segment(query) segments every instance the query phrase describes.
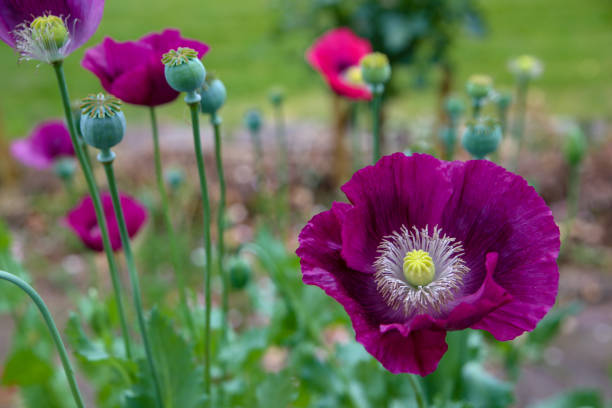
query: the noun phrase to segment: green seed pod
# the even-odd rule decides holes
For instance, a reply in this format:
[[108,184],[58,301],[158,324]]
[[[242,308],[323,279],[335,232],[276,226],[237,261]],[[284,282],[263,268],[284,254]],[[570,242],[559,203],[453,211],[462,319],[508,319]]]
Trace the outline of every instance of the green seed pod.
[[69,34],[66,26],[64,20],[60,17],[53,15],[45,15],[34,19],[30,24],[33,39],[41,44],[46,50],[57,50],[63,47],[69,39]]
[[182,169],[178,168],[171,168],[166,171],[165,176],[166,180],[169,185],[173,190],[177,190],[183,183],[185,179],[185,175]]
[[499,111],[505,112],[510,106],[512,102],[512,94],[509,92],[497,92],[494,99]]
[[83,99],[81,106],[81,113],[80,126],[82,135],[86,143],[100,150],[106,151],[121,142],[124,136],[126,127],[126,122],[125,117],[120,108],[121,103],[117,98],[100,93],[96,95],[91,95]]
[[247,261],[242,258],[238,257],[232,257],[228,262],[228,267],[230,274],[230,282],[233,288],[237,290],[241,290],[245,288],[249,282],[252,274],[250,265]]
[[71,180],[76,170],[76,161],[71,157],[63,157],[56,160],[53,164],[53,170],[56,175],[61,179],[65,181]]
[[246,112],[245,119],[245,124],[249,131],[253,132],[257,132],[261,129],[262,123],[262,117],[260,111],[256,109],[252,109]]
[[270,91],[269,96],[270,103],[274,106],[279,106],[283,103],[284,99],[284,94],[283,90],[279,88],[275,88]]
[[209,75],[204,83],[200,91],[201,100],[200,103],[202,112],[208,114],[214,114],[223,106],[226,100],[227,94],[225,86],[219,79],[211,78]]
[[469,96],[475,99],[481,99],[487,97],[492,90],[493,82],[492,78],[490,76],[477,74],[479,75],[472,75],[468,80],[466,87],[467,92]]
[[199,89],[204,83],[206,75],[206,70],[202,63],[197,57],[197,52],[190,48],[180,47],[176,50],[171,50],[167,53],[163,55],[162,61],[165,65],[165,76],[168,83],[172,88],[179,92],[192,92]]
[[461,116],[465,111],[465,106],[464,102],[460,99],[456,97],[448,97],[445,102],[444,107],[448,115],[452,122],[457,122]]
[[388,59],[386,55],[378,52],[374,52],[366,55],[361,59],[360,64],[361,67],[363,80],[370,85],[379,85],[387,83],[391,76],[391,67]]
[[587,148],[587,141],[583,133],[580,128],[576,126],[570,131],[566,135],[563,147],[563,151],[565,159],[570,166],[576,166],[580,164],[584,158]]
[[502,132],[498,122],[493,119],[488,118],[484,118],[476,121],[469,121],[463,134],[462,143],[465,149],[476,159],[483,159],[487,155],[496,151],[502,138]]

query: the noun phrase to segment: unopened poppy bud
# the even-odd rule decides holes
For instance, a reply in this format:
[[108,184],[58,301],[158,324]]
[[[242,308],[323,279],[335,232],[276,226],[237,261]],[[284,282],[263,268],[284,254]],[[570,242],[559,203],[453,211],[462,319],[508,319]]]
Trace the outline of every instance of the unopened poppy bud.
[[525,81],[529,80],[534,79],[540,76],[543,71],[543,65],[540,60],[530,55],[523,55],[516,58],[509,63],[509,70],[520,80]]
[[493,85],[493,81],[491,77],[487,75],[479,75],[471,75],[467,82],[466,89],[469,96],[475,99],[481,99],[487,97],[491,91]]
[[486,118],[468,122],[462,139],[462,143],[465,149],[476,159],[482,159],[489,154],[496,151],[502,138],[502,133],[500,125],[493,119]]
[[272,90],[271,90],[269,94],[269,98],[270,102],[273,106],[279,106],[283,103],[284,99],[284,93],[282,89],[276,88]]
[[62,180],[66,181],[71,180],[76,170],[76,162],[73,158],[69,157],[64,157],[57,160],[53,163],[53,169],[55,174]]
[[456,97],[449,97],[446,101],[444,107],[447,113],[451,120],[451,121],[456,122],[461,116],[465,110],[465,106],[464,102],[460,99]]
[[238,257],[234,257],[229,260],[228,265],[229,270],[230,274],[230,282],[233,289],[240,290],[245,288],[249,282],[251,277],[251,269],[250,265],[247,261],[242,258]]
[[192,92],[197,90],[203,85],[206,75],[206,70],[202,63],[198,58],[197,52],[193,49],[185,47],[179,47],[178,49],[170,51],[163,55],[162,61],[165,66],[165,76],[168,83],[172,88],[179,92]]
[[223,106],[226,100],[227,94],[225,86],[219,79],[207,77],[200,91],[201,100],[200,103],[202,112],[208,114],[214,114]]
[[81,106],[81,114],[80,125],[82,135],[86,143],[107,153],[111,148],[120,143],[124,136],[126,125],[125,117],[120,107],[121,103],[117,98],[100,93],[96,95],[91,95],[83,99]]
[[165,176],[166,180],[169,185],[173,190],[177,190],[184,182],[185,176],[184,171],[179,168],[171,168],[166,171]]
[[258,132],[261,128],[262,124],[262,120],[261,113],[256,109],[251,109],[246,113],[245,118],[245,124],[250,132]]
[[497,106],[500,111],[505,111],[508,109],[512,102],[512,94],[509,92],[496,92],[495,95],[494,100]]
[[363,80],[370,85],[378,85],[385,84],[391,78],[391,67],[388,59],[386,55],[378,52],[374,52],[366,55],[361,59],[360,64],[361,67]]
[[566,136],[563,148],[564,155],[567,162],[570,166],[576,166],[580,164],[584,158],[585,154],[586,154],[587,144],[586,138],[580,128],[576,126],[571,131],[570,130]]

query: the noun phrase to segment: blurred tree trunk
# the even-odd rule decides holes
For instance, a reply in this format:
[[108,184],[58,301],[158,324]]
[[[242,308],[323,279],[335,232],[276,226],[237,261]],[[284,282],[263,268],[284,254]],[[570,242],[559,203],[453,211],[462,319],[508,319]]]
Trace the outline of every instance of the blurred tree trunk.
[[335,189],[347,181],[350,174],[350,166],[348,150],[346,144],[346,136],[350,117],[348,107],[342,97],[335,94],[333,96],[333,108],[334,122],[332,148],[333,161],[332,166],[332,177]]

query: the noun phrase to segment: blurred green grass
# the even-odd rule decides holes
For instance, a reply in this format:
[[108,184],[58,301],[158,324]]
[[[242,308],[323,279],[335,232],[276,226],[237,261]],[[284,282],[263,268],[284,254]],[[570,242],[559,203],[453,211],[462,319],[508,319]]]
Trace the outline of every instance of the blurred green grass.
[[[279,85],[287,91],[289,116],[304,118],[320,118],[327,115],[328,106],[325,87],[320,79],[303,61],[304,51],[312,40],[312,33],[298,32],[282,36],[273,33],[279,12],[273,0],[228,0],[221,2],[203,2],[192,0],[151,0],[145,3],[133,0],[107,0],[104,18],[98,31],[87,46],[95,45],[106,35],[122,40],[135,39],[146,33],[169,27],[179,27],[184,35],[205,41],[212,47],[205,59],[206,67],[222,78],[228,87],[229,105],[223,112],[228,123],[236,125],[247,107],[267,105],[266,95],[271,87]],[[490,73],[501,88],[512,86],[512,79],[506,68],[509,58],[524,53],[531,53],[541,58],[545,65],[545,73],[536,85],[545,97],[549,112],[584,118],[609,117],[612,109],[612,4],[609,0],[481,0],[489,27],[489,34],[484,39],[461,35],[451,53],[457,69],[455,88],[461,92],[466,77],[475,72]],[[2,43],[0,47],[0,122],[0,129],[9,137],[20,137],[38,121],[61,114],[54,77],[49,67],[30,62],[19,64],[13,51]],[[71,56],[65,63],[71,95],[75,98],[100,90],[98,79],[79,66],[85,47]],[[396,101],[396,111],[409,117],[433,112],[434,86],[424,90],[407,89]],[[183,119],[186,115],[183,104],[179,102],[163,108],[161,116]],[[145,110],[128,106],[126,112],[131,121],[146,121]],[[395,73],[406,77],[401,83],[411,84],[411,70]]]

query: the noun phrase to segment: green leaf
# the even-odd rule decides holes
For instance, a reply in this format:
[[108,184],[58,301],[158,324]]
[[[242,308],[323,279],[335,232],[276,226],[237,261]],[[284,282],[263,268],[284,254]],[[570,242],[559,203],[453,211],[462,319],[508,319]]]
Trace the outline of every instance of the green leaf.
[[281,373],[267,377],[262,384],[258,386],[256,393],[257,403],[258,407],[263,408],[286,408],[296,399],[297,395],[296,388],[292,379],[289,375]]
[[513,388],[512,384],[500,380],[493,376],[484,369],[481,364],[474,362],[469,362],[463,367],[462,374],[465,385],[466,400],[470,402],[475,408],[500,408],[509,406],[513,401]]
[[563,322],[567,317],[579,313],[582,307],[579,302],[572,302],[566,306],[558,308],[556,308],[548,314],[528,336],[527,339],[528,344],[538,347],[542,347],[549,343],[558,333]]
[[590,389],[579,389],[566,392],[559,395],[538,403],[529,406],[529,408],[603,408],[603,403],[601,395],[599,391]]
[[51,379],[54,373],[54,369],[50,362],[44,359],[30,349],[21,349],[12,353],[8,358],[5,364],[2,380],[2,385],[10,385],[27,386],[45,383]]
[[162,316],[157,309],[153,309],[147,323],[152,350],[159,376],[165,408],[195,408],[200,406],[206,397],[202,390],[203,371],[196,366],[191,349],[183,338],[177,334],[166,317]]
[[103,362],[115,357],[109,355],[101,344],[92,342],[87,336],[84,331],[81,324],[80,319],[75,313],[71,313],[68,322],[65,332],[69,342],[72,346],[74,350],[74,353],[81,362],[86,363],[94,363]]

